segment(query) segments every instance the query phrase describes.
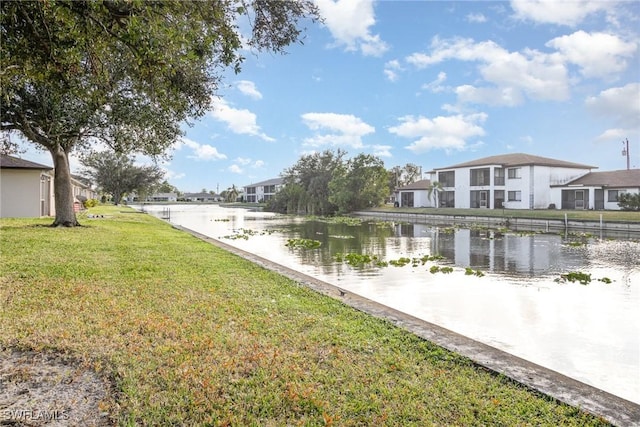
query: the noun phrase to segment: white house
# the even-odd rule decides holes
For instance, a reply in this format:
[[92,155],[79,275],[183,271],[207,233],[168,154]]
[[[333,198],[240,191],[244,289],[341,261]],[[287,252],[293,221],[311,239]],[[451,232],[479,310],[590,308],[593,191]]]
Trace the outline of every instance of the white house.
[[558,206],[558,200],[552,198],[551,186],[566,184],[591,172],[596,166],[586,165],[521,153],[514,153],[487,157],[443,168],[437,168],[430,172],[432,182],[437,180],[442,186],[442,190],[439,194],[440,207],[472,208],[546,209],[554,205]]
[[178,198],[178,197],[177,193],[171,192],[167,193],[156,193],[149,197],[147,201],[158,202],[176,202]]
[[244,185],[245,201],[251,203],[260,203],[265,202],[274,196],[282,187],[284,182],[283,178],[276,178],[245,186]]
[[53,168],[48,166],[6,155],[0,155],[0,217],[31,217],[50,216],[54,215]]
[[435,207],[434,195],[429,193],[431,186],[431,181],[427,179],[423,179],[398,188],[397,190],[398,194],[398,198],[397,202],[399,207]]
[[199,193],[185,193],[183,197],[185,200],[193,202],[217,202],[221,200],[221,196],[205,192],[201,192]]
[[[54,183],[54,172],[52,167],[25,160],[13,156],[4,155],[0,157],[0,217],[30,217],[55,216]],[[78,176],[72,175],[71,181],[75,204],[78,210],[84,208],[83,201],[97,198],[97,194],[86,180]]]
[[557,207],[564,209],[572,209],[619,210],[618,197],[621,193],[640,194],[640,168],[627,170],[592,172],[562,185],[551,185],[552,198],[557,201]]

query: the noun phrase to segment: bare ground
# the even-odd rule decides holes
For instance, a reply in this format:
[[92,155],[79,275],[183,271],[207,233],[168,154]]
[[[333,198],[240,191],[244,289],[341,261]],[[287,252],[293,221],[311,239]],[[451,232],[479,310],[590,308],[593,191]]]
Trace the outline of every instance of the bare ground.
[[74,359],[60,355],[48,353],[25,352],[0,348],[0,426],[45,426],[49,427],[68,426],[89,426],[104,427],[114,425],[108,412],[110,397],[110,384],[88,367]]

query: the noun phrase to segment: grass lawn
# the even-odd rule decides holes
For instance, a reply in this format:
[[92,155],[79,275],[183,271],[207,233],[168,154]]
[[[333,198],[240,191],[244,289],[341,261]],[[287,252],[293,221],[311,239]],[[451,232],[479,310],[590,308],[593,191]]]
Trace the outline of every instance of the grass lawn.
[[83,228],[50,228],[51,219],[0,219],[0,350],[9,348],[67,353],[92,365],[98,373],[114,380],[116,395],[109,408],[119,425],[232,425],[236,426],[325,425],[370,425],[415,426],[442,425],[565,426],[606,425],[605,421],[531,391],[500,376],[478,368],[468,360],[425,341],[382,320],[376,319],[178,230],[155,218],[123,208],[95,207],[89,213],[104,214],[104,218],[80,219]]
[[522,218],[550,219],[564,220],[566,213],[568,220],[600,221],[600,214],[604,222],[636,222],[640,223],[640,211],[607,211],[573,210],[516,210],[508,209],[504,210],[500,209],[466,209],[444,208],[396,208],[392,206],[385,206],[383,207],[369,209],[370,211],[391,212],[401,212],[440,215],[480,216],[491,217]]

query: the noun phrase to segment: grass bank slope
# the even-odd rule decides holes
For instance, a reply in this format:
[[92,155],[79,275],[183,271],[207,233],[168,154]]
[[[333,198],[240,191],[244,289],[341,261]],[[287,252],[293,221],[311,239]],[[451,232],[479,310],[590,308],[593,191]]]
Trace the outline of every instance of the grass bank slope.
[[150,216],[112,207],[98,207],[89,212],[105,217],[81,219],[83,228],[49,228],[50,219],[0,219],[0,350],[16,349],[67,354],[92,365],[97,372],[113,380],[116,394],[108,409],[120,425],[341,425],[461,425],[535,425],[564,426],[607,425],[604,421],[478,368],[469,361],[381,320],[376,319],[178,230]]

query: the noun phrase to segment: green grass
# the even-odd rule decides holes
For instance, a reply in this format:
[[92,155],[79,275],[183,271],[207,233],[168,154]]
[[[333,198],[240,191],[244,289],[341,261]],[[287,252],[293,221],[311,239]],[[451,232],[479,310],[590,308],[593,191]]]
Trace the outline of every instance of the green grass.
[[625,221],[632,222],[640,222],[640,212],[636,211],[601,211],[579,210],[548,210],[542,209],[538,210],[492,209],[466,209],[444,208],[397,208],[390,206],[369,209],[369,211],[414,213],[440,215],[450,215],[492,217],[521,218],[550,219],[564,220],[566,213],[568,220],[600,221],[600,214],[604,222],[610,221],[611,222]]
[[395,426],[462,425],[606,425],[604,421],[479,368],[466,359],[423,340],[384,321],[372,317],[180,231],[148,215],[113,207],[95,207],[89,212],[105,218],[81,219],[82,228],[49,228],[50,219],[0,219],[0,303],[0,347],[68,353],[88,363],[115,383],[115,399],[108,408],[120,425],[274,425],[391,425]]

